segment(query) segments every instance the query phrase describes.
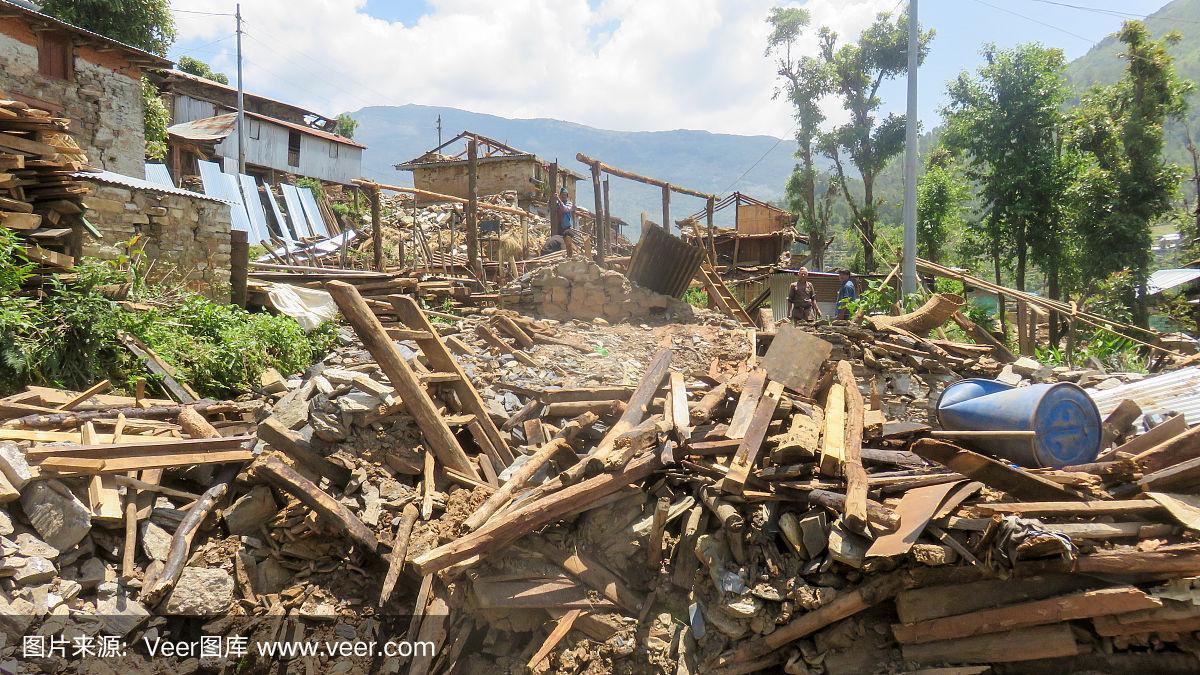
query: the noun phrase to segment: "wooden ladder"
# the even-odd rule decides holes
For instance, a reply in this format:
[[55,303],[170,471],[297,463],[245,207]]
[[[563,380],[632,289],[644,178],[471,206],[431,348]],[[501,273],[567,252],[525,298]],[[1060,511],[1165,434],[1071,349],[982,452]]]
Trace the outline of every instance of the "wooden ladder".
[[439,383],[449,385],[453,390],[461,408],[460,412],[470,414],[476,418],[467,425],[475,441],[492,462],[498,473],[514,463],[514,455],[489,413],[481,397],[415,300],[411,296],[393,295],[387,297],[404,329],[390,329],[388,334],[395,339],[412,339],[435,372],[419,377],[427,384]]
[[738,300],[734,297],[715,270],[708,262],[703,262],[699,269],[699,275],[711,300],[721,312],[735,319],[745,328],[757,328],[756,324]]

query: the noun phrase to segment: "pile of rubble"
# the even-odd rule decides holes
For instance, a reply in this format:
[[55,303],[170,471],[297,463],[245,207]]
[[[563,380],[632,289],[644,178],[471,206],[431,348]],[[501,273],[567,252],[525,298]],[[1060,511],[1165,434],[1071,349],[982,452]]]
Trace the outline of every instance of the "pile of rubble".
[[503,302],[542,316],[558,319],[580,318],[587,319],[600,318],[613,323],[649,316],[656,316],[685,321],[692,317],[695,310],[688,304],[665,295],[659,294],[632,283],[621,272],[602,268],[591,260],[577,257],[535,270],[515,280],[501,291]]
[[[993,376],[1007,366],[1030,380],[1064,376],[982,347],[840,322],[757,335],[704,311],[704,323],[556,321],[497,309],[437,325],[409,298],[390,297],[392,327],[347,283],[327,285],[349,327],[342,346],[302,376],[264,382],[260,401],[179,403],[37,389],[0,401],[0,471],[7,512],[2,511],[4,657],[19,652],[22,635],[121,636],[137,659],[144,639],[251,641],[411,641],[436,648],[403,657],[297,656],[309,670],[741,673],[769,670],[799,673],[895,672],[934,665],[1127,671],[1196,670],[1200,606],[1190,579],[1200,567],[1200,431],[1176,415],[1137,435],[1138,407],[1125,402],[1105,420],[1102,457],[1086,465],[1031,470],[989,457],[972,444],[987,433],[937,430],[931,402],[962,375]],[[226,652],[182,659],[182,669],[267,667],[272,658]],[[590,263],[567,261],[584,276]]]

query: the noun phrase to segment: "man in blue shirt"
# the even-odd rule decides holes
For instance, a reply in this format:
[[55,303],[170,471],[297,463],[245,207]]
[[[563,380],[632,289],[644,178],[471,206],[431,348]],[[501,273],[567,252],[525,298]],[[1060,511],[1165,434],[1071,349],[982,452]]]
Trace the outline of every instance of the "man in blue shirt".
[[856,288],[850,277],[850,273],[848,269],[841,269],[839,272],[839,281],[840,285],[836,305],[837,308],[836,319],[850,320],[850,312],[843,301],[852,301],[857,299],[858,295]]
[[568,257],[572,257],[575,252],[575,246],[578,236],[574,229],[574,204],[570,201],[567,187],[562,187],[559,192],[554,205],[558,212],[560,226],[560,230]]

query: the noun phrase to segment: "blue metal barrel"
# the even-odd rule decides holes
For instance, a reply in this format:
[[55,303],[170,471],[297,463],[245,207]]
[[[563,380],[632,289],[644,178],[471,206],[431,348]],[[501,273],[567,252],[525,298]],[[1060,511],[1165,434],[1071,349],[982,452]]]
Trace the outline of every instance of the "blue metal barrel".
[[1036,436],[1023,438],[972,438],[969,444],[991,455],[1028,468],[1056,468],[1093,462],[1099,452],[1101,443],[1101,419],[1095,404],[1082,388],[1070,383],[1037,384],[1019,388],[989,379],[966,379],[947,386],[937,401],[937,418],[943,429],[955,431],[1034,431]]

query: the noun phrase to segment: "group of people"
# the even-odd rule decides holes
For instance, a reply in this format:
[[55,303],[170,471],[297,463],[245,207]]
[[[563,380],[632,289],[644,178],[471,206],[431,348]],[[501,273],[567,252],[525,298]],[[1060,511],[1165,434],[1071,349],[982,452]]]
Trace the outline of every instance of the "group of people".
[[[790,286],[788,294],[788,318],[794,322],[805,322],[814,320],[822,315],[816,296],[815,288],[809,278],[809,270],[802,266],[796,273],[797,280]],[[848,269],[841,269],[837,272],[839,276],[839,289],[836,301],[836,319],[850,319],[850,311],[847,306],[847,302],[857,299],[858,293]]]

